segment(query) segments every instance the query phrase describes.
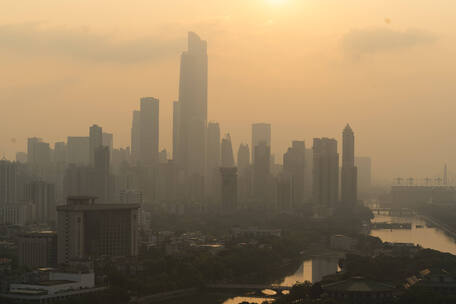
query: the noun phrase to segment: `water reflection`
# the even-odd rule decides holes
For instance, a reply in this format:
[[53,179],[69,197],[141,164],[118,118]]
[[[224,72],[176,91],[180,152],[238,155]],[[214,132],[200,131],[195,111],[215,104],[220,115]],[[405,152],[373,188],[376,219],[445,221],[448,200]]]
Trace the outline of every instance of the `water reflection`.
[[298,282],[302,283],[306,281],[313,282],[317,282],[321,281],[324,276],[336,273],[338,270],[338,257],[332,257],[330,258],[316,258],[305,260],[294,274],[286,277],[280,284],[282,286],[292,286]]
[[250,303],[261,304],[265,302],[270,303],[274,302],[273,301],[272,299],[262,298],[243,297],[236,297],[227,300],[222,304],[239,304],[245,302]]
[[[424,248],[431,248],[439,251],[453,253],[451,254],[456,254],[456,242],[437,227],[428,227],[425,221],[416,216],[404,217],[396,217],[381,215],[376,215],[373,221],[378,222],[385,222],[402,223],[407,222],[412,223],[412,229],[390,229],[372,230],[370,234],[380,238],[385,242],[398,242],[418,244]],[[417,224],[420,228],[417,228]]]

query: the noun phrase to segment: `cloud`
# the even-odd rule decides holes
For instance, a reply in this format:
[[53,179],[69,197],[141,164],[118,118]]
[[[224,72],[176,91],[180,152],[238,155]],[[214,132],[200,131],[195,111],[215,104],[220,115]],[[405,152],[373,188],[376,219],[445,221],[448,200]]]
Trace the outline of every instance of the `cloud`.
[[409,29],[402,31],[397,31],[387,28],[370,28],[366,29],[362,29],[352,30],[342,37],[342,46],[345,51],[350,54],[357,57],[368,54],[392,51],[409,48],[414,46],[434,43],[438,39],[434,34],[418,29]]
[[24,24],[9,24],[0,26],[0,49],[7,50],[26,55],[41,56],[62,56],[76,59],[100,62],[130,63],[154,60],[169,56],[174,56],[183,50],[185,46],[185,32],[181,37],[171,38],[163,38],[168,35],[147,37],[139,39],[129,40],[116,40],[113,35],[101,34],[94,33],[85,28],[71,29],[62,27],[56,28],[45,28],[36,23],[28,23]]

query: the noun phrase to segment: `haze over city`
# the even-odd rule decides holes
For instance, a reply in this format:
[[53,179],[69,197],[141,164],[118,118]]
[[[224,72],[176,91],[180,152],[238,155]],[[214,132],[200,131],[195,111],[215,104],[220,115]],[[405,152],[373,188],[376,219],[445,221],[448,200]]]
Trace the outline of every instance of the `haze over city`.
[[305,140],[309,148],[314,137],[334,137],[340,141],[340,130],[349,122],[357,134],[357,155],[372,157],[374,177],[389,182],[396,176],[439,176],[446,161],[450,169],[456,165],[456,146],[453,140],[454,84],[456,65],[453,54],[456,49],[455,23],[453,15],[456,5],[453,1],[440,1],[431,4],[427,1],[340,1],[318,0],[186,1],[114,1],[6,1],[2,2],[0,28],[0,102],[2,109],[0,135],[0,154],[14,160],[15,151],[25,151],[27,137],[38,136],[49,142],[64,141],[67,136],[84,136],[88,125],[97,124],[113,134],[115,147],[127,147],[130,143],[131,112],[137,108],[140,96],[153,96],[160,99],[160,147],[172,152],[172,104],[178,97],[179,57],[186,44],[186,33],[192,30],[208,41],[208,120],[220,122],[221,134],[230,133],[235,151],[241,142],[250,143],[250,125],[258,121],[272,124],[272,151],[278,162],[293,139]]

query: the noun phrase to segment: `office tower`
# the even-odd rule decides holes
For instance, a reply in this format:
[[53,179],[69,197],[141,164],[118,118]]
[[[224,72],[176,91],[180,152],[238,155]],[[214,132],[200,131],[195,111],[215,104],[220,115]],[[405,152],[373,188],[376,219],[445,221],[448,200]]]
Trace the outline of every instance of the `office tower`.
[[183,186],[178,183],[179,181],[178,176],[179,178],[178,170],[177,166],[174,160],[169,160],[159,164],[158,172],[157,193],[157,199],[162,202],[175,202],[178,198],[181,199],[183,198],[181,191],[183,190]]
[[178,154],[180,150],[179,146],[181,142],[180,135],[181,130],[180,129],[181,120],[180,109],[180,105],[179,101],[174,101],[173,104],[173,157],[172,157],[174,161],[178,160],[179,158]]
[[100,200],[100,201],[105,202],[109,199],[111,190],[110,175],[110,157],[109,148],[106,146],[102,146],[95,149],[94,170],[94,193]]
[[27,160],[29,164],[36,166],[42,167],[50,164],[51,158],[51,151],[49,143],[43,142],[41,138],[32,137],[28,139],[27,149]]
[[54,154],[53,161],[56,163],[65,163],[67,159],[67,147],[65,143],[66,142],[56,142],[54,145]]
[[102,144],[103,146],[107,146],[109,149],[110,155],[112,155],[113,149],[113,135],[114,134],[110,133],[103,132],[102,135]]
[[237,157],[238,177],[238,185],[239,201],[241,204],[246,202],[249,199],[251,191],[251,182],[252,178],[251,177],[250,156],[250,152],[248,144],[240,144],[238,151]]
[[131,135],[131,155],[132,163],[135,164],[139,161],[140,145],[140,127],[141,129],[140,118],[141,116],[140,111],[136,110],[134,111],[133,112],[132,120]]
[[90,143],[89,137],[79,137],[69,136],[67,139],[67,158],[68,164],[84,165],[88,165],[90,161],[90,150],[89,145],[90,147],[89,141]]
[[338,200],[339,190],[339,155],[337,151],[337,142],[335,139],[323,138],[314,138],[313,143],[313,200],[316,205],[323,207],[334,207]]
[[158,163],[159,143],[159,100],[152,97],[143,97],[140,101],[140,128],[139,135],[140,141],[139,145],[140,155],[140,161],[142,165],[150,167]]
[[265,142],[267,146],[271,147],[271,125],[266,123],[256,123],[252,125],[252,162],[256,161],[255,160],[255,147],[261,143],[261,142]]
[[221,148],[221,167],[233,167],[235,166],[234,161],[233,150],[232,148],[231,137],[229,133],[225,135],[226,136],[222,139]]
[[6,160],[0,160],[0,205],[12,204],[17,201],[16,197],[17,185],[17,164]]
[[292,209],[293,205],[292,199],[293,191],[293,179],[290,173],[284,170],[276,177],[277,197],[277,204],[280,210],[287,210]]
[[69,197],[66,205],[57,206],[58,219],[57,223],[58,245],[58,264],[67,264],[71,259],[90,258],[96,258],[102,256],[112,257],[117,256],[135,256],[139,253],[137,248],[138,240],[138,204],[95,204],[95,197]]
[[343,131],[343,145],[342,164],[341,187],[341,200],[343,204],[349,205],[353,205],[357,203],[357,169],[355,165],[354,138],[354,134],[348,123]]
[[46,223],[50,221],[54,221],[56,219],[55,214],[56,201],[55,200],[55,188],[54,184],[50,184],[42,181],[34,181],[26,185],[25,189],[26,201],[33,203],[34,207],[34,214],[33,218],[40,223]]
[[18,236],[18,262],[19,266],[24,267],[24,266],[32,269],[57,266],[57,234],[52,231],[43,231],[39,232],[25,233]]
[[266,141],[262,141],[254,147],[253,179],[253,194],[256,200],[265,203],[271,202],[271,190],[272,190],[270,170],[270,147]]
[[27,153],[25,152],[16,152],[16,162],[21,163],[26,163],[27,161]]
[[83,195],[95,195],[92,189],[94,188],[94,181],[92,177],[93,168],[86,166],[82,166],[71,164],[66,168],[64,175],[63,182],[63,197]]
[[296,208],[303,205],[305,201],[305,158],[306,150],[304,141],[293,141],[292,145],[284,155],[283,158],[283,171],[290,176],[290,180],[291,191],[290,195],[292,208]]
[[372,161],[370,157],[355,157],[355,163],[358,173],[358,188],[360,192],[365,192],[369,190],[371,188],[372,184]]
[[102,128],[95,124],[90,127],[89,132],[89,147],[90,159],[90,163],[93,167],[94,163],[95,157],[95,152],[99,147],[103,146],[102,132]]
[[304,191],[305,199],[308,200],[312,198],[313,184],[313,149],[312,147],[310,148],[306,148],[305,157],[305,176],[304,181],[305,179],[305,184]]
[[221,187],[221,191],[222,211],[231,211],[237,208],[237,167],[221,167],[220,170],[222,178]]
[[124,204],[137,204],[141,205],[143,202],[143,195],[141,191],[128,189],[129,190],[124,190],[120,192],[120,202]]
[[10,225],[25,226],[33,221],[33,212],[34,208],[32,203],[27,203],[15,202],[17,203],[4,204],[0,204],[0,225]]
[[[207,45],[206,41],[201,40],[199,36],[192,32],[188,32],[188,50],[182,53],[181,58],[178,109],[180,121],[179,124],[178,141],[179,139],[177,158],[178,164],[183,170],[192,183],[192,196],[199,198],[203,195],[199,193],[202,189],[203,179],[205,168],[205,153],[207,118],[207,88],[208,68]],[[195,193],[194,188],[199,188]]]

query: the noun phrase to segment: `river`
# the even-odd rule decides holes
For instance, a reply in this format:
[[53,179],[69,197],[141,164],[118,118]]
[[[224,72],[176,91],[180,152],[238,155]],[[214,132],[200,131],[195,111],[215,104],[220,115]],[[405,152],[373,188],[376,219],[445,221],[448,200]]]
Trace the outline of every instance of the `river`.
[[[369,234],[380,238],[385,242],[392,242],[413,243],[421,246],[424,248],[429,248],[444,252],[448,252],[456,255],[456,242],[442,230],[437,227],[431,227],[422,219],[418,216],[395,217],[382,215],[376,215],[373,222],[412,223],[412,229],[390,229],[372,230]],[[304,260],[295,273],[284,278],[280,281],[280,285],[286,286],[290,286],[298,282],[317,282],[321,280],[323,276],[335,273],[339,270],[337,257],[327,257],[323,258],[316,258]],[[187,299],[171,303],[173,304],[181,303],[220,304],[239,304],[243,302],[254,303],[262,303],[269,300],[265,298],[260,299],[240,296],[230,298],[224,297],[215,299],[209,295],[203,295],[195,299]],[[170,304],[171,302],[165,302]]]

